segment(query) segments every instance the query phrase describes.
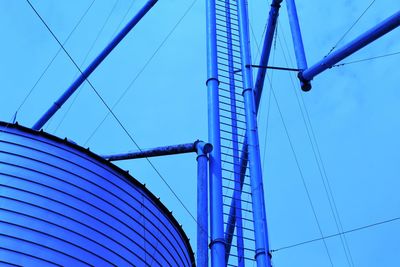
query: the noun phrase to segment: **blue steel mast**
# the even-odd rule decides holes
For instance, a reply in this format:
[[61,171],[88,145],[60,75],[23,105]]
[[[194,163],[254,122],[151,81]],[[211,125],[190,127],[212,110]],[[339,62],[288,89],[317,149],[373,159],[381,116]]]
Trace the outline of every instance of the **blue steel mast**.
[[[262,66],[267,66],[268,64],[273,38],[275,32],[279,11],[280,5],[283,0],[273,0],[271,6],[268,19],[266,32],[262,52],[259,65]],[[239,161],[238,161],[240,177],[239,178],[239,190],[235,190],[234,195],[234,200],[240,198],[242,188],[243,188],[246,173],[246,169],[248,162],[248,152],[247,139],[245,139],[242,148]],[[255,107],[257,114],[259,108],[266,72],[266,68],[259,68],[258,71],[255,86]],[[232,201],[229,214],[226,232],[226,236],[231,236],[234,230],[235,221],[237,217],[242,217],[236,211],[241,209],[236,207],[238,201]],[[227,253],[231,247],[231,240],[227,239]]]
[[[210,157],[210,198],[211,260],[212,266],[243,266],[254,257],[258,266],[271,266],[268,238],[257,124],[256,117],[260,102],[273,37],[275,30],[281,0],[272,0],[266,33],[255,86],[252,79],[252,66],[249,41],[249,26],[246,0],[207,0],[207,47],[208,77],[207,82],[208,92],[209,140],[215,147]],[[398,12],[320,62],[308,68],[296,8],[294,0],[286,0],[287,8],[302,89],[306,91],[311,89],[310,80],[342,59],[400,25],[400,16]],[[252,205],[251,213],[252,219],[245,218],[244,213],[250,211],[243,208],[243,202]],[[246,228],[243,220],[252,221],[254,229]],[[242,199],[245,192],[251,196],[251,201]],[[245,246],[248,242],[253,242],[253,247]],[[237,262],[231,263],[233,257],[237,257]],[[236,247],[236,255],[233,251],[232,247]],[[250,258],[248,251],[254,253]],[[244,180],[250,178],[249,184]],[[224,224],[226,231],[222,233]],[[254,239],[249,238],[250,234]]]
[[214,148],[209,156],[210,202],[210,232],[211,238],[210,242],[211,256],[211,265],[217,267],[225,267],[225,243],[223,225],[223,213],[222,186],[221,153],[219,107],[219,101],[218,88],[219,84],[218,75],[217,48],[216,5],[216,0],[206,0],[207,46],[207,83],[206,81],[208,96],[208,137]]
[[[240,161],[239,139],[238,132],[238,116],[236,113],[236,101],[235,88],[236,84],[235,79],[234,58],[234,48],[232,40],[232,34],[233,30],[231,26],[232,22],[229,1],[225,1],[226,17],[226,23],[227,49],[229,80],[229,96],[231,100],[231,105],[230,109],[231,113],[232,131],[231,135],[232,141],[233,170],[234,182],[234,192],[241,192]],[[237,266],[240,267],[244,267],[244,251],[243,228],[243,224],[242,220],[236,220],[237,246],[238,253]],[[233,234],[235,226],[235,222],[228,223],[225,233],[226,249],[225,259],[228,263],[232,240],[234,236]],[[237,194],[232,201],[233,203],[231,209],[234,209],[235,218],[237,217],[242,218],[243,214],[241,211],[242,207],[241,196]]]
[[[247,0],[206,0],[207,22],[207,73],[209,140],[214,147],[209,159],[210,213],[210,232],[211,266],[245,266],[245,262],[255,259],[258,266],[271,266],[261,166],[257,124],[257,112],[259,107],[273,36],[275,29],[281,0],[272,0],[265,39],[255,86],[252,77],[252,63],[250,51]],[[316,76],[355,52],[389,32],[400,26],[400,10],[393,15],[310,67],[307,64],[294,0],[286,0],[287,7],[301,84],[304,91],[311,90],[310,81]],[[110,160],[116,160],[192,152],[198,152],[198,266],[206,266],[208,262],[207,240],[208,234],[207,215],[207,155],[213,146],[202,142],[157,148],[145,151],[106,156]],[[146,4],[87,68],[81,74],[66,91],[35,124],[32,128],[37,131],[46,123],[151,8],[158,0],[147,0]],[[252,210],[243,208],[243,203],[251,204]],[[249,228],[243,221],[253,222],[253,228]],[[251,201],[242,198],[246,192],[251,197]],[[252,249],[245,246],[249,241],[254,243]],[[232,257],[237,257],[237,264],[231,264]],[[232,253],[231,246],[236,246],[236,254]],[[245,182],[246,177],[250,178],[250,183]],[[248,167],[251,175],[246,175]],[[248,251],[253,253],[250,258]],[[251,188],[246,191],[245,186]],[[236,245],[232,244],[236,238]],[[249,238],[251,232],[253,239]],[[245,213],[251,218],[246,218]]]
[[[256,260],[258,266],[270,266],[264,195],[256,115],[256,102],[252,76],[247,5],[246,0],[207,0],[207,45],[208,77],[207,81],[208,93],[209,128],[209,142],[213,144],[214,149],[210,156],[210,198],[211,260],[212,266],[244,266],[245,262]],[[237,252],[232,252],[231,247],[235,238]],[[241,207],[243,201],[252,207],[245,209]],[[248,247],[244,246],[243,238],[247,242],[254,242]],[[241,195],[246,193],[250,200],[244,200]],[[231,264],[233,257],[237,257],[237,263]],[[243,182],[245,177],[251,178],[248,183]],[[250,222],[253,226],[244,226],[244,222]],[[226,227],[225,237],[223,230],[224,223]],[[248,167],[250,175],[245,175]],[[243,187],[246,183],[247,191]]]
[[242,60],[243,90],[243,94],[245,110],[247,144],[248,148],[248,159],[250,170],[250,177],[254,222],[255,245],[255,257],[258,266],[272,266],[268,254],[269,249],[268,242],[268,236],[266,219],[264,194],[261,165],[259,142],[258,136],[257,115],[255,101],[255,95],[253,86],[250,48],[249,27],[247,5],[246,0],[238,0],[239,27],[240,31],[241,54]]

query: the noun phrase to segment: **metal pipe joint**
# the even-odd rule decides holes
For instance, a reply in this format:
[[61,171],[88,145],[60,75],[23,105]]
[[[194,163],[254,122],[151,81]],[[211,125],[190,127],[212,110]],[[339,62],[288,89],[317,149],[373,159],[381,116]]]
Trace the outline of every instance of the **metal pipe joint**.
[[205,141],[203,141],[198,140],[194,142],[194,146],[196,150],[198,157],[201,156],[205,155],[206,157],[213,149],[213,148],[212,144],[204,142]]

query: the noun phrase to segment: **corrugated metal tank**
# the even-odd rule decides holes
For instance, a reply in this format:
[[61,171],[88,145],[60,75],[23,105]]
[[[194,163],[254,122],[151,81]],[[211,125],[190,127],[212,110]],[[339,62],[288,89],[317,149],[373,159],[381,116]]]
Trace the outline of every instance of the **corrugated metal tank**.
[[74,144],[51,135],[19,126],[0,123],[0,264],[6,264],[28,266],[111,266],[194,266],[193,253],[185,233],[163,204],[149,191],[129,174],[87,150]]

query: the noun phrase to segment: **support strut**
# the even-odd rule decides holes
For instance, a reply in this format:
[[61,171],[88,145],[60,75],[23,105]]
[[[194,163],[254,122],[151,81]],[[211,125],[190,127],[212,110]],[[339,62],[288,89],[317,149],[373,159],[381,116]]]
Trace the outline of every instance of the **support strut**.
[[93,61],[70,86],[50,108],[46,112],[33,126],[32,129],[36,130],[40,130],[48,121],[62,106],[92,73],[111,52],[130,31],[144,16],[155,4],[158,0],[148,0],[144,6],[128,23],[114,38],[104,49]]

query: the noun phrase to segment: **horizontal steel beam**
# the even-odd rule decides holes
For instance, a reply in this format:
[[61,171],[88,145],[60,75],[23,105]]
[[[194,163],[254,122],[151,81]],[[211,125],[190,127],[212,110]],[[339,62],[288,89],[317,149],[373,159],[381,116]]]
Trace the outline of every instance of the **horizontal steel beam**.
[[212,145],[198,140],[193,143],[182,144],[167,146],[159,147],[148,149],[143,150],[124,153],[120,154],[106,155],[102,155],[103,158],[110,161],[115,161],[133,159],[146,158],[151,157],[171,155],[178,154],[191,153],[193,152],[200,153],[200,149],[202,153],[210,153],[212,150]]

